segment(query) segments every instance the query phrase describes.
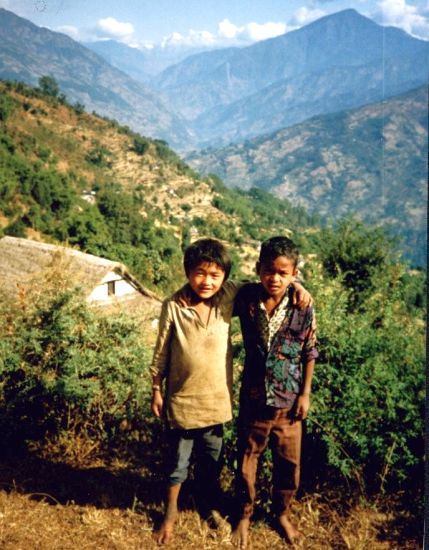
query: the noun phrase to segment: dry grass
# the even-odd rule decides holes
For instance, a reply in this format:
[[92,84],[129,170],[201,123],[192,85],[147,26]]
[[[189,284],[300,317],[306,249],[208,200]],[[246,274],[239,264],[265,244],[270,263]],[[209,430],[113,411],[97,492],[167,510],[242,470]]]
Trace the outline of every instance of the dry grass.
[[[0,465],[0,548],[7,550],[66,550],[70,549],[125,550],[150,549],[158,547],[152,539],[152,531],[162,518],[162,482],[143,468],[127,468],[125,461],[117,461],[109,466],[100,462],[81,468],[26,455],[21,460],[4,460]],[[317,550],[414,550],[420,548],[418,530],[414,530],[404,511],[384,501],[378,505],[358,504],[351,506],[350,501],[339,491],[330,496],[317,494],[305,495],[295,502],[293,514],[296,523],[305,536],[305,540],[294,548]],[[176,526],[174,539],[169,546],[172,550],[203,549],[232,549],[229,539],[231,527],[227,519],[222,519],[219,528],[215,530],[209,527],[192,507],[192,500],[184,490],[183,507]],[[276,550],[290,547],[269,524],[267,518],[260,514],[251,529],[249,547],[258,550]]]

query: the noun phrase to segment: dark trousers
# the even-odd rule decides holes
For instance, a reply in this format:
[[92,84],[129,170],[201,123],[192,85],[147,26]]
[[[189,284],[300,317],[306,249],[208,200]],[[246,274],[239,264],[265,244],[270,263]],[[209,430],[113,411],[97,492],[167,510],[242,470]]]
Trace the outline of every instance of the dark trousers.
[[294,419],[288,410],[266,407],[261,411],[249,414],[239,420],[238,446],[239,452],[237,474],[237,496],[239,500],[241,517],[246,518],[250,517],[253,513],[256,491],[256,477],[258,462],[261,455],[269,444],[272,451],[273,465],[273,508],[279,516],[287,513],[292,499],[299,485],[302,431],[302,422]]
[[219,476],[222,465],[223,437],[223,425],[219,424],[210,427],[185,430],[181,429],[175,429],[169,430],[168,437],[169,441],[168,474],[168,484],[175,485],[184,482],[188,476],[191,456],[194,452],[195,464],[194,472],[196,495],[199,501],[209,508],[217,506],[220,492],[219,481]]

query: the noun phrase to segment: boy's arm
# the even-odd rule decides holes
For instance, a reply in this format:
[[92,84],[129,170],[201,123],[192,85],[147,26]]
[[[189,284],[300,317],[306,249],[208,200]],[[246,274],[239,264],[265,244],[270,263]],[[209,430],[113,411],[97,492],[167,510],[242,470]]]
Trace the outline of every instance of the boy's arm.
[[307,417],[310,406],[310,400],[311,388],[316,358],[318,357],[318,353],[316,347],[317,342],[316,337],[316,319],[313,307],[309,307],[308,310],[308,314],[306,320],[306,328],[305,341],[303,351],[303,380],[301,390],[297,400],[296,414],[297,418],[303,420]]
[[311,358],[304,366],[303,380],[303,384],[301,392],[297,400],[296,417],[301,420],[303,420],[307,417],[310,406],[310,401],[311,387],[315,364],[315,360]]
[[163,399],[161,389],[162,379],[160,375],[156,375],[152,377],[152,393],[151,410],[154,415],[158,417],[162,416],[163,404]]
[[162,308],[160,317],[158,334],[152,361],[150,368],[150,372],[152,376],[152,396],[151,409],[153,414],[159,418],[162,414],[163,408],[162,383],[168,362],[170,347],[170,339],[173,325],[169,311],[168,302],[164,302]]

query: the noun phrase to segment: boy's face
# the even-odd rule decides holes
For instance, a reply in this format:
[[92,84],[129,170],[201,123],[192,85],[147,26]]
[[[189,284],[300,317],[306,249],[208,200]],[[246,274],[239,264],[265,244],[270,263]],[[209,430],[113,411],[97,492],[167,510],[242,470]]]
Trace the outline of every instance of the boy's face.
[[279,256],[271,262],[257,264],[257,272],[263,287],[271,297],[279,299],[285,294],[287,288],[293,280],[297,273],[297,270],[293,260],[288,258],[285,256]]
[[203,300],[207,300],[214,296],[220,289],[225,279],[225,272],[217,263],[202,262],[188,273],[188,278],[189,284],[194,292]]

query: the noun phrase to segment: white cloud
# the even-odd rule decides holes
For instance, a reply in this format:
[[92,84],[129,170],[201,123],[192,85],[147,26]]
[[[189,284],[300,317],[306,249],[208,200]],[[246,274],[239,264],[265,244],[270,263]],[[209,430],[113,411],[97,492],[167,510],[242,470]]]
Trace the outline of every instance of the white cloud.
[[239,27],[235,25],[226,18],[218,24],[218,36],[222,38],[231,39],[235,38],[243,31],[244,27]]
[[251,22],[242,26],[237,26],[226,18],[219,22],[216,34],[206,31],[198,31],[191,29],[185,34],[174,32],[164,38],[161,43],[161,47],[197,47],[223,47],[237,45],[247,45],[262,40],[280,35],[290,30],[285,23],[279,22],[269,22],[261,24],[255,22]]
[[327,13],[319,9],[310,9],[306,7],[302,7],[295,11],[292,18],[291,23],[297,27],[301,27],[302,26],[310,23],[326,15]]
[[84,42],[91,42],[111,39],[131,45],[134,47],[142,47],[146,46],[146,42],[141,42],[136,39],[134,35],[134,27],[131,23],[119,21],[112,17],[107,17],[98,20],[97,24],[92,27],[84,27],[78,28],[71,25],[64,25],[56,27],[54,30],[69,35],[72,39]]
[[134,27],[131,23],[125,22],[121,22],[112,17],[108,17],[99,20],[97,24],[97,28],[98,33],[103,35],[103,37],[107,37],[125,41],[128,39],[130,39],[134,32]]
[[227,19],[223,19],[218,25],[218,39],[223,39],[239,41],[250,43],[278,36],[285,33],[288,29],[285,23],[279,22],[269,22],[261,24],[255,22],[251,22],[242,26],[237,26]]
[[160,46],[164,48],[173,47],[199,47],[214,46],[216,43],[216,37],[211,33],[207,31],[197,31],[190,29],[187,35],[183,35],[177,32],[174,32],[163,38]]
[[245,31],[243,36],[247,36],[249,40],[253,42],[275,37],[284,34],[288,29],[285,23],[275,22],[268,22],[264,24],[260,24],[252,22],[245,26]]
[[405,0],[383,0],[378,3],[379,12],[378,17],[383,25],[389,25],[401,28],[410,34],[423,38],[429,39],[429,21],[427,16],[429,11],[429,4],[419,12],[418,7],[407,4]]

